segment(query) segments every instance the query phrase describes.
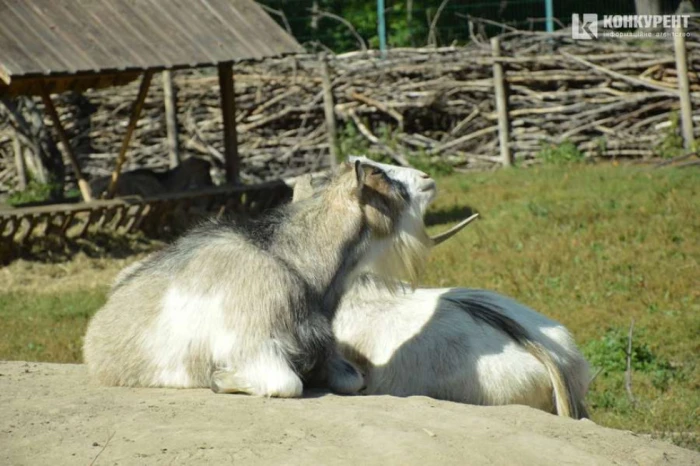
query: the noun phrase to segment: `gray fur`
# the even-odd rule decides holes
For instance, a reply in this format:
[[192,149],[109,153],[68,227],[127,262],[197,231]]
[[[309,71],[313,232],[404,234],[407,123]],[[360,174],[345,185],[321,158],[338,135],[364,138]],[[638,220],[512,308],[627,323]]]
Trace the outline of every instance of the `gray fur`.
[[261,219],[242,226],[225,221],[211,221],[197,227],[169,247],[124,270],[116,280],[106,305],[91,319],[85,339],[84,357],[92,376],[105,385],[199,387],[208,386],[220,393],[240,392],[271,396],[300,396],[303,381],[325,381],[331,388],[344,393],[355,393],[364,386],[361,374],[337,352],[330,323],[347,284],[361,264],[378,258],[390,247],[404,212],[413,207],[405,199],[406,192],[385,181],[382,171],[357,164],[355,170],[345,167],[322,194],[282,208]]

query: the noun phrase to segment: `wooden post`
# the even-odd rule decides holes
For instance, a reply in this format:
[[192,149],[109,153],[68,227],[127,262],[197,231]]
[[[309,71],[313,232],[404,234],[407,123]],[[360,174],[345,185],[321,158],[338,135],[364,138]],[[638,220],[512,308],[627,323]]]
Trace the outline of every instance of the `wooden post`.
[[501,56],[500,41],[498,37],[491,38],[493,65],[493,72],[499,132],[499,143],[501,160],[504,167],[509,167],[513,164],[509,146],[509,128],[507,98],[505,90],[504,76],[502,64],[497,60]]
[[26,169],[22,146],[18,135],[13,136],[13,148],[15,159],[15,165],[17,173],[18,179],[18,188],[22,190],[26,189],[27,184]]
[[228,183],[239,184],[240,164],[238,153],[235,114],[235,103],[234,86],[232,62],[225,62],[218,65],[218,70],[221,99],[221,104],[223,120],[224,144],[224,149],[226,173],[226,179]]
[[334,109],[334,101],[328,64],[327,55],[323,54],[321,62],[321,68],[324,106],[324,110],[327,129],[329,147],[330,149],[329,158],[330,166],[334,169],[337,165],[340,154],[337,136],[337,131],[335,114]]
[[169,165],[171,169],[177,167],[180,162],[178,139],[176,96],[173,88],[172,71],[166,70],[162,72],[165,111],[167,134],[167,142],[169,154]]
[[58,134],[64,149],[73,169],[77,182],[80,191],[84,201],[88,202],[92,201],[92,194],[89,185],[83,176],[68,137],[64,129],[52,100],[45,85],[43,83],[41,89],[42,100],[46,110]]
[[676,66],[680,99],[682,132],[685,150],[691,150],[694,142],[691,101],[688,74],[685,39],[685,30],[679,26],[674,29],[674,42]]
[[153,71],[147,69],[144,73],[136,99],[132,106],[129,122],[127,128],[117,159],[115,167],[112,173],[110,182],[107,193],[106,198],[112,198],[115,193],[122,167],[126,160],[126,153],[134,130],[138,121],[153,75]]

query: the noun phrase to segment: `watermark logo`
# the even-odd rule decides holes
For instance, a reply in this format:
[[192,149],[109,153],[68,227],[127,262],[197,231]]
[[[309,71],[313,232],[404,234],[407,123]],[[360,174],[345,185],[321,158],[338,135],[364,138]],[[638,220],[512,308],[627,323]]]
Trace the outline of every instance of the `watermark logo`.
[[[622,37],[655,38],[669,37],[675,34],[683,34],[688,35],[687,31],[689,15],[604,15],[601,23],[597,14],[580,14],[574,13],[572,17],[572,39],[589,40],[597,39],[601,36],[606,37]],[[616,31],[616,29],[627,29],[633,31]],[[602,32],[599,33],[599,26],[602,22]]]
[[583,14],[583,19],[581,20],[579,14],[575,13],[572,16],[572,39],[590,40],[598,38],[598,14]]

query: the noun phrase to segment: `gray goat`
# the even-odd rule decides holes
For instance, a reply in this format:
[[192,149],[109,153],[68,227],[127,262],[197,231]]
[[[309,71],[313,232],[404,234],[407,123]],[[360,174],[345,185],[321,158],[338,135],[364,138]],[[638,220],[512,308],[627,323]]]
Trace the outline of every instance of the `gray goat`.
[[169,247],[125,269],[116,280],[107,302],[90,321],[85,338],[84,358],[90,372],[101,384],[125,386],[196,387],[210,386],[216,393],[245,393],[265,396],[300,397],[304,383],[323,383],[339,393],[357,393],[364,385],[363,376],[337,352],[330,323],[343,293],[360,270],[370,267],[384,277],[403,276],[415,280],[430,243],[424,229],[423,215],[435,192],[435,182],[422,173],[399,181],[389,178],[381,168],[358,162],[343,165],[324,190],[299,202],[278,209],[272,214],[245,226],[213,221],[192,230]]

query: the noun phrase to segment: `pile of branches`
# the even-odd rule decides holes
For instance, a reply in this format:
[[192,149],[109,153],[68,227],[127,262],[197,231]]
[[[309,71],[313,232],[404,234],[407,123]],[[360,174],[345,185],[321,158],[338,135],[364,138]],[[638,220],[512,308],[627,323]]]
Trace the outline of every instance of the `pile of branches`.
[[[501,36],[501,57],[509,96],[510,146],[517,163],[525,164],[534,162],[544,148],[568,142],[588,157],[652,157],[679,143],[675,117],[679,104],[672,38],[644,43],[620,39],[572,41],[566,32],[551,35],[512,31]],[[475,40],[466,47],[393,49],[384,57],[374,50],[327,57],[342,152],[363,152],[385,156],[400,164],[446,163],[457,169],[487,168],[498,164],[498,129],[494,98],[492,51],[488,41]],[[323,57],[306,55],[235,66],[236,118],[243,182],[251,183],[292,176],[325,168],[329,163],[329,146],[323,106]],[[91,91],[81,96],[65,95],[57,99],[59,111],[87,177],[104,176],[112,170],[138,86],[136,82],[123,87]],[[221,169],[223,160],[223,140],[218,79],[214,71],[174,72],[181,155],[205,157]],[[168,162],[162,85],[155,77],[129,151],[126,169],[143,168],[166,169]],[[696,136],[700,138],[700,77],[700,40],[695,32],[686,39]],[[15,182],[11,126],[0,117],[0,191],[13,190]]]

